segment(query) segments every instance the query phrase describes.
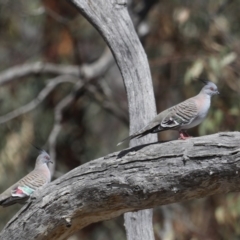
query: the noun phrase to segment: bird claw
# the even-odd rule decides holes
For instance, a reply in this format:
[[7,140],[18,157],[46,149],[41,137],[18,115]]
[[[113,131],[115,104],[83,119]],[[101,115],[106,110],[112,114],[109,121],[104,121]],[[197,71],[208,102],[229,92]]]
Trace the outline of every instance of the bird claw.
[[185,140],[191,138],[193,138],[186,132],[178,132],[180,133],[180,137],[177,139],[181,140]]
[[181,136],[177,139],[180,140],[187,140],[188,139],[193,137],[191,136],[183,137]]

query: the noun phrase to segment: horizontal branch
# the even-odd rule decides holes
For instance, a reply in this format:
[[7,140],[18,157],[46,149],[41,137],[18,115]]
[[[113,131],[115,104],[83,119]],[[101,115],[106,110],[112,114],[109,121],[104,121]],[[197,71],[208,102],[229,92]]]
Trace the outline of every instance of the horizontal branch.
[[80,76],[80,70],[78,66],[67,66],[49,63],[37,62],[35,63],[28,63],[21,65],[12,67],[6,70],[1,72],[0,77],[0,85],[7,83],[15,79],[26,77],[30,75],[44,73],[44,74],[65,75]]
[[156,143],[139,146],[111,154],[78,167],[48,185],[46,189],[36,192],[29,203],[25,205],[15,217],[11,220],[0,234],[0,239],[65,239],[78,230],[94,222],[110,219],[129,211],[134,211],[191,199],[200,198],[210,195],[240,190],[240,164],[240,132],[229,132],[194,138],[184,141],[179,140],[162,143]]
[[[81,72],[78,67],[68,66],[64,66],[53,64],[45,64],[41,63],[27,64],[21,66],[17,66],[9,69],[5,71],[0,74],[0,85],[13,80],[20,77],[27,76],[31,74],[38,73],[53,73],[57,74],[66,73],[66,75],[60,75],[52,79],[48,80],[48,83],[45,88],[41,90],[37,97],[28,103],[0,117],[0,124],[2,124],[30,111],[31,111],[39,105],[51,92],[58,84],[66,82],[70,82],[75,84],[78,80],[86,83],[93,78],[98,77],[105,74],[105,73],[114,62],[114,60],[109,49],[107,47],[100,58],[94,62],[90,64],[85,64],[81,66]],[[77,76],[81,73],[85,81],[79,80]]]
[[109,65],[113,64],[114,60],[109,49],[106,48],[102,56],[98,60],[94,62],[89,64],[85,64],[81,67],[72,65],[64,65],[40,62],[32,63],[26,63],[22,65],[12,67],[0,73],[0,86],[14,80],[31,75],[38,74],[43,74],[64,75],[68,75],[78,77],[83,77],[87,79],[94,78],[92,77],[98,76],[109,68]]

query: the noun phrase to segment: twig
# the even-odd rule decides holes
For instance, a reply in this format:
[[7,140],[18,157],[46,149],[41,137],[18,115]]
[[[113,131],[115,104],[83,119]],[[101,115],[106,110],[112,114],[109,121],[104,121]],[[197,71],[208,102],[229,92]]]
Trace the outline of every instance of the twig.
[[0,124],[2,124],[15,118],[32,110],[38,106],[49,94],[58,84],[67,82],[74,83],[76,82],[72,76],[68,76],[64,75],[65,76],[61,76],[51,79],[44,89],[39,93],[37,97],[25,105],[6,114],[7,115],[0,116]]
[[0,86],[14,80],[36,74],[44,74],[65,75],[69,75],[77,77],[82,77],[85,79],[87,79],[99,76],[105,73],[109,67],[109,66],[113,64],[114,62],[113,56],[108,48],[106,48],[103,53],[101,57],[96,61],[90,64],[86,64],[81,67],[72,65],[68,65],[68,66],[49,63],[38,62],[34,63],[28,63],[18,66],[12,67],[0,73]]
[[117,119],[121,120],[124,124],[128,125],[129,123],[128,117],[126,113],[116,104],[110,96],[106,94],[104,89],[102,85],[100,86],[101,85],[97,86],[102,89],[101,90],[100,92],[97,87],[93,85],[91,85],[86,88],[86,89],[88,92],[90,97],[96,101],[100,106],[108,112],[115,116]]
[[75,76],[75,77],[80,76],[80,70],[78,66],[67,66],[48,63],[37,62],[35,63],[29,63],[18,66],[12,67],[4,71],[0,74],[0,85],[2,85],[11,81],[15,79],[17,79],[31,75],[36,74],[44,73],[45,74],[66,75],[70,75]]
[[54,163],[50,166],[50,170],[52,174],[54,173],[56,164],[56,144],[57,138],[62,128],[62,111],[63,111],[65,107],[72,103],[76,96],[75,93],[79,91],[80,89],[85,88],[87,91],[89,87],[89,83],[95,78],[104,75],[105,73],[113,63],[113,58],[109,49],[107,47],[106,49],[98,60],[91,64],[85,65],[82,66],[81,70],[83,74],[85,77],[85,81],[80,81],[76,83],[74,87],[72,92],[59,102],[54,111],[54,117],[55,119],[53,128],[50,134],[48,139],[50,156],[53,162]]
[[67,107],[70,103],[71,104],[74,99],[75,99],[75,95],[76,91],[80,90],[84,85],[83,81],[78,81],[75,85],[72,92],[69,94],[59,102],[55,108],[54,112],[54,116],[55,120],[54,125],[48,139],[49,147],[49,151],[51,158],[51,159],[53,162],[50,167],[50,170],[53,176],[56,164],[56,141],[59,134],[62,128],[62,121],[63,117],[62,116],[62,112],[66,106]]
[[62,16],[62,15],[59,14],[55,11],[48,7],[44,6],[45,12],[56,21],[66,26],[68,26],[69,22],[70,24],[70,19],[67,18]]

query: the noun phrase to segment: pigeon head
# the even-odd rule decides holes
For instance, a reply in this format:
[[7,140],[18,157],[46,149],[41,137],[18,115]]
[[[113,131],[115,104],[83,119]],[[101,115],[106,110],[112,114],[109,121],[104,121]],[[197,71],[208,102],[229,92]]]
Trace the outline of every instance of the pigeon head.
[[211,96],[219,94],[219,92],[217,86],[212,82],[204,80],[200,80],[203,82],[204,82],[205,86],[202,88],[201,93],[207,94],[207,95]]
[[41,150],[40,154],[37,159],[36,162],[36,166],[42,165],[46,163],[46,164],[50,163],[54,163],[51,161],[51,159],[49,155],[45,150]]

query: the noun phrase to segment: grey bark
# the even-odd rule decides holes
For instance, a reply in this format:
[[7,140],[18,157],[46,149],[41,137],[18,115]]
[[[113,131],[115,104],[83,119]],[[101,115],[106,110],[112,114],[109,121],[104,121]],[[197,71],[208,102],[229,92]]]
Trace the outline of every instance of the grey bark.
[[[122,75],[125,85],[127,93],[129,108],[130,130],[130,135],[145,126],[156,114],[156,108],[150,72],[146,55],[136,33],[132,22],[127,10],[127,0],[100,0],[96,1],[78,0],[70,0],[81,12],[96,28],[104,38],[111,50]],[[125,215],[125,225],[127,232],[127,236],[129,240],[147,240],[154,239],[152,224],[152,210],[146,210],[140,213],[129,213]],[[150,135],[140,139],[135,139],[130,142],[130,146],[135,146],[141,144],[152,142],[157,140],[157,135]]]
[[23,207],[17,215],[11,220],[0,234],[0,239],[12,239],[16,240],[29,239],[59,240],[64,239],[80,229],[94,222],[110,219],[127,212],[151,208],[158,206],[227,192],[240,190],[240,133],[235,131],[230,133],[222,133],[191,139],[184,141],[179,140],[163,143],[156,143],[138,146],[108,155],[83,165],[69,172],[60,178],[49,184],[47,188],[34,194],[30,202]]

